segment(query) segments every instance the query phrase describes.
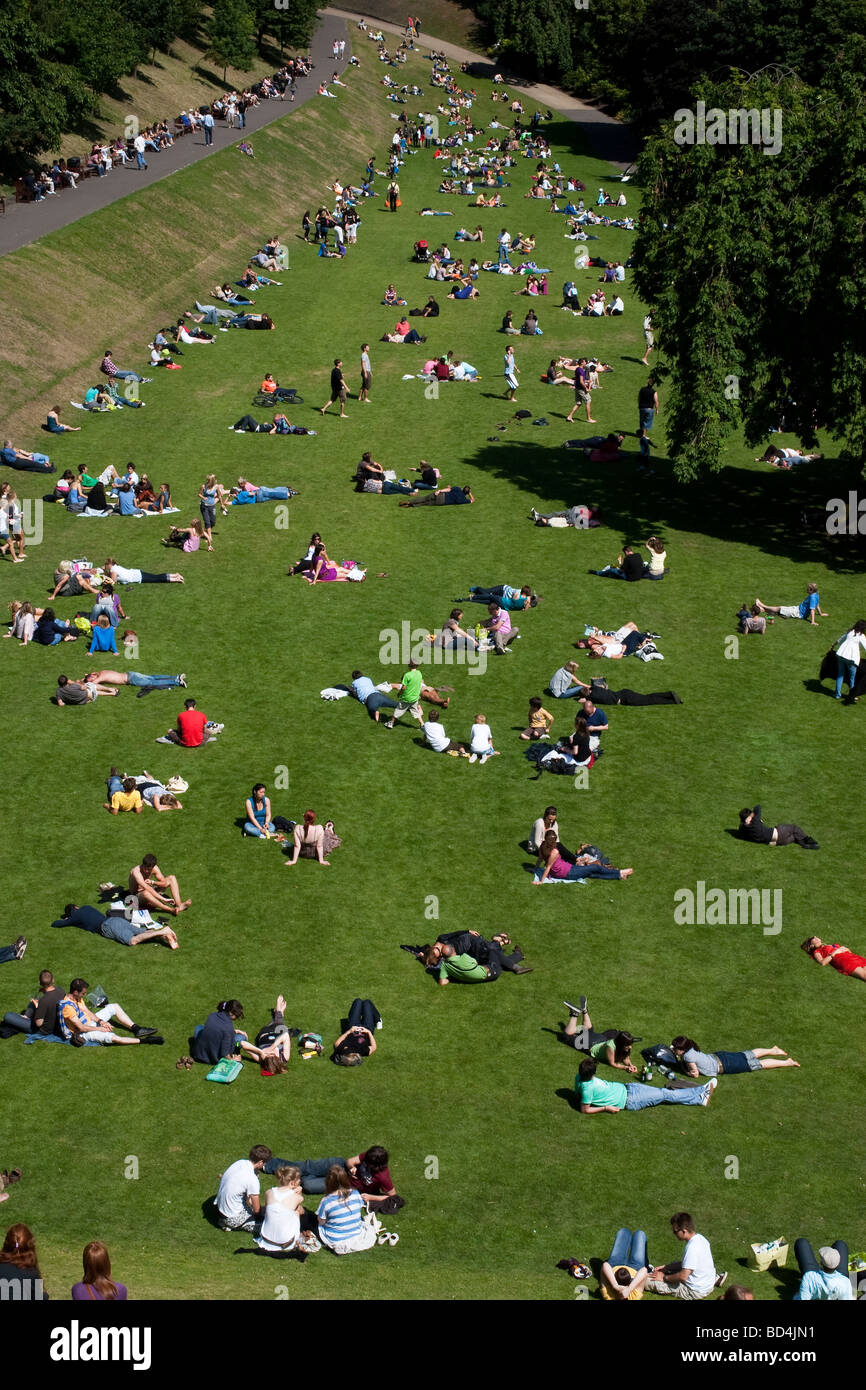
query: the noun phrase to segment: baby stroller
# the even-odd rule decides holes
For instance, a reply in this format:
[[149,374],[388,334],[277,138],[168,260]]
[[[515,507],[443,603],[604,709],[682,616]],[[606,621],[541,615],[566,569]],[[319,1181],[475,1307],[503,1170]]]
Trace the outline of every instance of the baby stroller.
[[430,252],[428,242],[422,239],[414,243],[413,254],[413,261],[421,263],[428,263],[430,259]]

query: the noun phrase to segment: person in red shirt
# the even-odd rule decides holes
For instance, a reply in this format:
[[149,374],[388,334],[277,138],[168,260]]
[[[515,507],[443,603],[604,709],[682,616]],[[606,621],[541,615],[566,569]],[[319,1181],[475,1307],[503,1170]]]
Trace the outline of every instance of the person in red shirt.
[[854,953],[847,947],[837,944],[823,943],[819,937],[813,936],[802,943],[802,949],[821,966],[830,965],[842,974],[866,981],[866,957]]
[[[388,1166],[389,1158],[388,1152],[380,1146],[373,1146],[361,1154],[348,1158],[346,1162],[350,1186],[362,1193],[368,1205],[375,1208],[390,1198],[395,1198],[402,1205],[394,1187]],[[397,1203],[389,1203],[389,1209],[395,1208]]]
[[174,743],[186,747],[197,747],[211,740],[221,731],[223,726],[210,723],[203,712],[197,710],[195,699],[185,700],[184,710],[178,715],[176,730],[170,730],[157,741]]

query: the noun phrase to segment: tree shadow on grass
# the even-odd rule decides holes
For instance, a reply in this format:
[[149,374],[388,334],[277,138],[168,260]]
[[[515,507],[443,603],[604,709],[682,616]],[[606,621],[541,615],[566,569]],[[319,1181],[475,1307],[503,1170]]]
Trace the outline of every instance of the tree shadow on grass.
[[[690,484],[676,481],[671,458],[652,456],[653,476],[641,470],[642,458],[635,453],[614,464],[593,463],[579,451],[552,449],[540,440],[502,436],[495,445],[483,443],[465,462],[532,495],[538,511],[547,508],[535,498],[549,499],[550,511],[577,504],[600,506],[603,525],[633,543],[664,527],[741,545],[801,563],[817,562],[838,573],[862,573],[866,567],[866,542],[858,536],[830,535],[819,520],[804,525],[804,508],[819,507],[821,518],[827,517],[826,504],[833,497],[846,498],[849,490],[857,487],[856,466],[826,459],[814,467],[805,465],[794,473],[758,472],[735,464]],[[616,420],[604,424],[603,431],[623,430],[633,437],[632,421]]]

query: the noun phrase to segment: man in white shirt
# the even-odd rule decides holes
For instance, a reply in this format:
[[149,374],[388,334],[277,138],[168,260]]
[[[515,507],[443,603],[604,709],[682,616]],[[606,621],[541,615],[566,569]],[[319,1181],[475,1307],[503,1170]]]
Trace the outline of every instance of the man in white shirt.
[[261,1213],[259,1172],[272,1157],[271,1149],[263,1145],[255,1145],[250,1151],[248,1159],[239,1160],[229,1166],[221,1176],[219,1188],[213,1204],[219,1209],[218,1224],[221,1229],[227,1231],[257,1231],[263,1218]]
[[145,138],[140,132],[134,139],[134,147],[136,155],[137,166],[139,170],[146,170],[148,165],[144,157],[145,145]]
[[680,1212],[671,1217],[671,1224],[674,1236],[685,1244],[682,1259],[651,1270],[646,1285],[647,1290],[657,1294],[668,1295],[687,1300],[700,1300],[724,1284],[727,1278],[727,1272],[716,1273],[709,1242],[705,1237],[697,1233],[693,1219],[689,1213]]
[[624,311],[624,302],[618,294],[613,300],[606,312],[608,316],[615,316],[622,315]]
[[469,757],[463,745],[456,745],[450,740],[439,722],[439,711],[434,709],[429,712],[428,720],[423,724],[423,731],[429,747],[436,753],[446,752],[453,756]]

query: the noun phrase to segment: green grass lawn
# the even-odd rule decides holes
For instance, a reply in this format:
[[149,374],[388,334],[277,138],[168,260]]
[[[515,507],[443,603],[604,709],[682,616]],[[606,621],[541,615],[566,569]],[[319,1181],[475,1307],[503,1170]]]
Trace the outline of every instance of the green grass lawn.
[[[27,351],[3,378],[23,447],[47,447],[35,425],[63,385],[63,400],[88,385],[107,341],[120,365],[142,369],[152,328],[241,269],[260,237],[277,228],[291,248],[291,271],[258,298],[278,325],[273,336],[230,331],[142,389],[147,409],[83,420],[82,433],[49,441],[58,469],[127,463],[170,483],[183,520],[193,519],[204,474],[296,487],[287,530],[274,506],[236,509],[216,527],[214,552],[179,557],[160,548],[161,520],[81,520],[51,506],[24,568],[2,566],[0,598],[43,602],[55,563],[72,556],[185,573],[186,584],[125,591],[143,671],[188,672],[189,692],[226,732],[197,754],[154,743],[182,706],[173,692],[60,709],[49,703],[57,673],[87,670],[85,648],[2,648],[6,719],[2,866],[7,940],[24,931],[31,944],[24,962],[0,969],[0,1010],[22,1007],[46,965],[63,985],[79,973],[166,1036],[166,1047],[138,1054],[3,1043],[3,1165],[26,1169],[2,1216],[32,1225],[51,1296],[66,1297],[87,1240],[103,1239],[134,1298],[271,1299],[278,1284],[304,1300],[345,1296],[346,1270],[325,1252],[301,1266],[235,1257],[250,1238],[222,1235],[201,1214],[223,1168],[259,1141],[292,1158],[387,1145],[406,1208],[395,1220],[401,1243],[350,1262],[355,1298],[572,1299],[559,1257],[604,1258],[619,1224],[645,1227],[654,1261],[675,1257],[669,1214],[690,1209],[723,1268],[765,1300],[791,1297],[793,1276],[746,1272],[748,1243],[782,1235],[863,1247],[862,984],[814,968],[797,947],[811,931],[862,951],[862,713],[833,703],[814,681],[823,651],[862,611],[862,551],[799,518],[855,485],[832,460],[780,476],[737,442],[717,478],[681,487],[664,449],[664,389],[650,477],[639,471],[635,439],[619,465],[591,465],[561,444],[587,430],[565,424],[572,394],[538,381],[556,351],[596,351],[615,367],[593,402],[599,430],[635,430],[644,313],[626,281],[624,317],[590,322],[558,311],[559,287],[574,272],[563,219],[523,199],[535,161],[519,160],[505,210],[482,213],[487,254],[501,226],[535,233],[552,292],[536,306],[544,337],[512,339],[522,373],[518,405],[550,420],[487,438],[514,413],[503,400],[501,314],[528,308],[514,280],[481,274],[479,301],[443,303],[423,348],[377,342],[396,316],[379,303],[389,280],[415,306],[430,289],[410,250],[479,220],[464,200],[437,197],[439,165],[425,152],[401,169],[402,210],[366,203],[359,243],[340,264],[295,240],[300,214],[336,175],[358,178],[373,138],[382,168],[391,114],[369,63],[343,93],[255,135],[255,164],[227,150],[6,260],[6,317],[19,317]],[[379,657],[391,629],[438,627],[468,584],[532,583],[545,601],[519,623],[523,639],[479,676],[457,666],[435,672],[456,690],[443,724],[461,741],[483,710],[502,754],[483,768],[426,752],[408,721],[386,733],[353,702],[323,703],[318,693],[361,667],[377,681],[402,675]],[[579,1058],[556,1041],[562,998],[586,991],[596,1027],[627,1026],[650,1044],[687,1031],[706,1049],[783,1045],[802,1069],[722,1080],[711,1108],[582,1118],[567,1102]],[[678,691],[681,708],[611,709],[605,755],[581,790],[565,777],[535,781],[516,732],[587,622],[613,627],[630,618],[660,634],[664,662],[604,664],[610,683]],[[193,1026],[228,995],[242,1000],[253,1033],[282,989],[292,1022],[332,1039],[354,994],[373,997],[385,1018],[376,1059],[350,1074],[320,1059],[266,1083],[251,1065],[230,1089],[174,1068]],[[194,903],[178,923],[181,951],[120,946],[48,924],[68,900],[87,903],[151,849]],[[443,993],[398,946],[464,927],[510,931],[535,973]],[[522,840],[551,800],[568,846],[589,839],[636,873],[629,882],[533,890]],[[235,822],[255,781],[267,783],[277,815],[332,817],[343,840],[327,873],[305,861],[288,874],[275,846],[242,839]],[[355,495],[350,477],[364,449],[400,475],[423,455],[479,499],[472,510],[400,510],[396,498]],[[782,889],[784,926],[676,926],[673,894],[702,880],[710,887]],[[103,781],[109,765],[189,780],[182,814],[107,819]],[[229,434],[268,368],[306,398],[292,418],[320,431],[314,439]],[[725,658],[742,599],[792,604],[819,581],[824,630],[782,620]],[[741,805],[757,800],[770,820],[797,820],[821,842],[820,854],[743,846],[727,834]],[[664,583],[631,590],[586,574],[655,531],[665,537],[671,571]],[[317,528],[333,557],[368,564],[366,584],[316,587],[285,575]],[[361,342],[373,343],[373,404],[320,418],[332,358],[341,356],[354,389]],[[451,350],[475,364],[484,380],[428,394],[413,374],[427,355]],[[533,529],[528,511],[598,501],[605,526],[588,532]],[[557,158],[593,191],[610,175],[559,121],[550,128]],[[603,228],[589,251],[625,261],[633,234]],[[556,734],[569,728],[573,707],[555,702]],[[453,219],[419,219],[417,208],[451,207]],[[18,474],[19,495],[38,497],[38,480]],[[578,275],[584,297],[599,272]]]

